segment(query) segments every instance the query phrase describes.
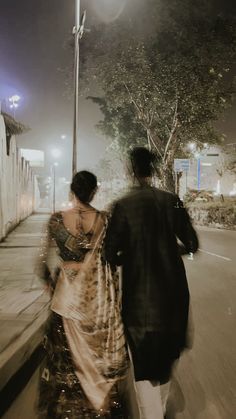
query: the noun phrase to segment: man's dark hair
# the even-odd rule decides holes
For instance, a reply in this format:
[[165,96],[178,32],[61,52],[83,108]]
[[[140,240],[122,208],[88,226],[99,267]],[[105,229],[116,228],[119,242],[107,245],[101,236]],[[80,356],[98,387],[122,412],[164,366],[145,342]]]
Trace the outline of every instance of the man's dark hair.
[[155,162],[156,158],[155,154],[146,148],[144,147],[136,147],[131,150],[130,154],[130,158],[133,169],[135,175],[139,177],[148,177],[152,176],[154,169],[153,163]]

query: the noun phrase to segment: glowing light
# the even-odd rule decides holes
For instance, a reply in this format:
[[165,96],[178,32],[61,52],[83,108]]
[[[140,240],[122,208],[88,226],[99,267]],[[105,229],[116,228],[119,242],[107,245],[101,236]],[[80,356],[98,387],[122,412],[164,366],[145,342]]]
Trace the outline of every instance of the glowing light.
[[10,97],[9,100],[11,102],[18,102],[20,100],[20,96],[18,95],[14,95]]
[[20,98],[21,99],[19,95],[14,95],[10,97],[9,98],[10,106],[11,110],[13,108],[18,108],[19,106],[20,105],[16,102],[19,102]]
[[233,183],[233,188],[229,193],[230,196],[236,196],[236,183]]
[[216,190],[216,194],[219,195],[220,195],[221,191],[221,187],[220,180],[217,181]]
[[52,148],[51,153],[54,159],[55,158],[59,158],[61,155],[61,150],[57,149],[53,149]]
[[99,2],[94,2],[94,6],[95,12],[99,18],[100,19],[104,22],[107,23],[114,21],[121,15],[124,9],[126,4],[126,0],[121,0],[117,1],[113,0],[114,1],[108,0],[102,0]]
[[196,147],[196,145],[193,141],[191,144],[190,142],[188,146],[189,148],[189,149],[193,151]]
[[58,162],[54,162],[54,166],[57,167],[58,166]]
[[61,137],[62,140],[66,139],[66,135],[64,134],[62,134]]

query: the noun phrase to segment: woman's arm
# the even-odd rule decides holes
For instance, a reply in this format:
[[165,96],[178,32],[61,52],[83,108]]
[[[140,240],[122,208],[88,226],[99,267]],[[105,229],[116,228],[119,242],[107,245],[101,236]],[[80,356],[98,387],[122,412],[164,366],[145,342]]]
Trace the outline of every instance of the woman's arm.
[[52,266],[51,259],[53,258],[52,253],[55,253],[54,248],[55,250],[55,241],[53,236],[54,226],[55,223],[59,223],[54,213],[50,218],[48,222],[43,229],[41,238],[39,251],[37,259],[35,264],[35,268],[34,272],[36,277],[42,284],[51,286],[53,285],[52,274],[49,267],[51,263]]

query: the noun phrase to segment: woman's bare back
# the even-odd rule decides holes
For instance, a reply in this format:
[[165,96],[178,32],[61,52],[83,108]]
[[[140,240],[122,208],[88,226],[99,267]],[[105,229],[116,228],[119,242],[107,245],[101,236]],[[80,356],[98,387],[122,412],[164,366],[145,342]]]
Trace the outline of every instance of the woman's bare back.
[[92,233],[95,237],[99,235],[101,231],[104,226],[104,217],[101,216],[101,213],[92,207],[87,208],[79,207],[75,207],[73,208],[62,212],[62,216],[64,225],[67,230],[71,234],[76,237],[82,233],[86,234]]

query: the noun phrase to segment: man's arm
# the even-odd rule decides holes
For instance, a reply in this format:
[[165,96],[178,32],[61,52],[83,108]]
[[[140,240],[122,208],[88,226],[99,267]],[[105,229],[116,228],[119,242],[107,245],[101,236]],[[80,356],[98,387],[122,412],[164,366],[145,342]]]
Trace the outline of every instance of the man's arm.
[[174,223],[175,233],[178,238],[183,244],[183,246],[180,245],[180,250],[181,254],[191,253],[195,253],[198,249],[199,245],[197,234],[193,227],[188,213],[181,200],[176,195],[174,206]]

